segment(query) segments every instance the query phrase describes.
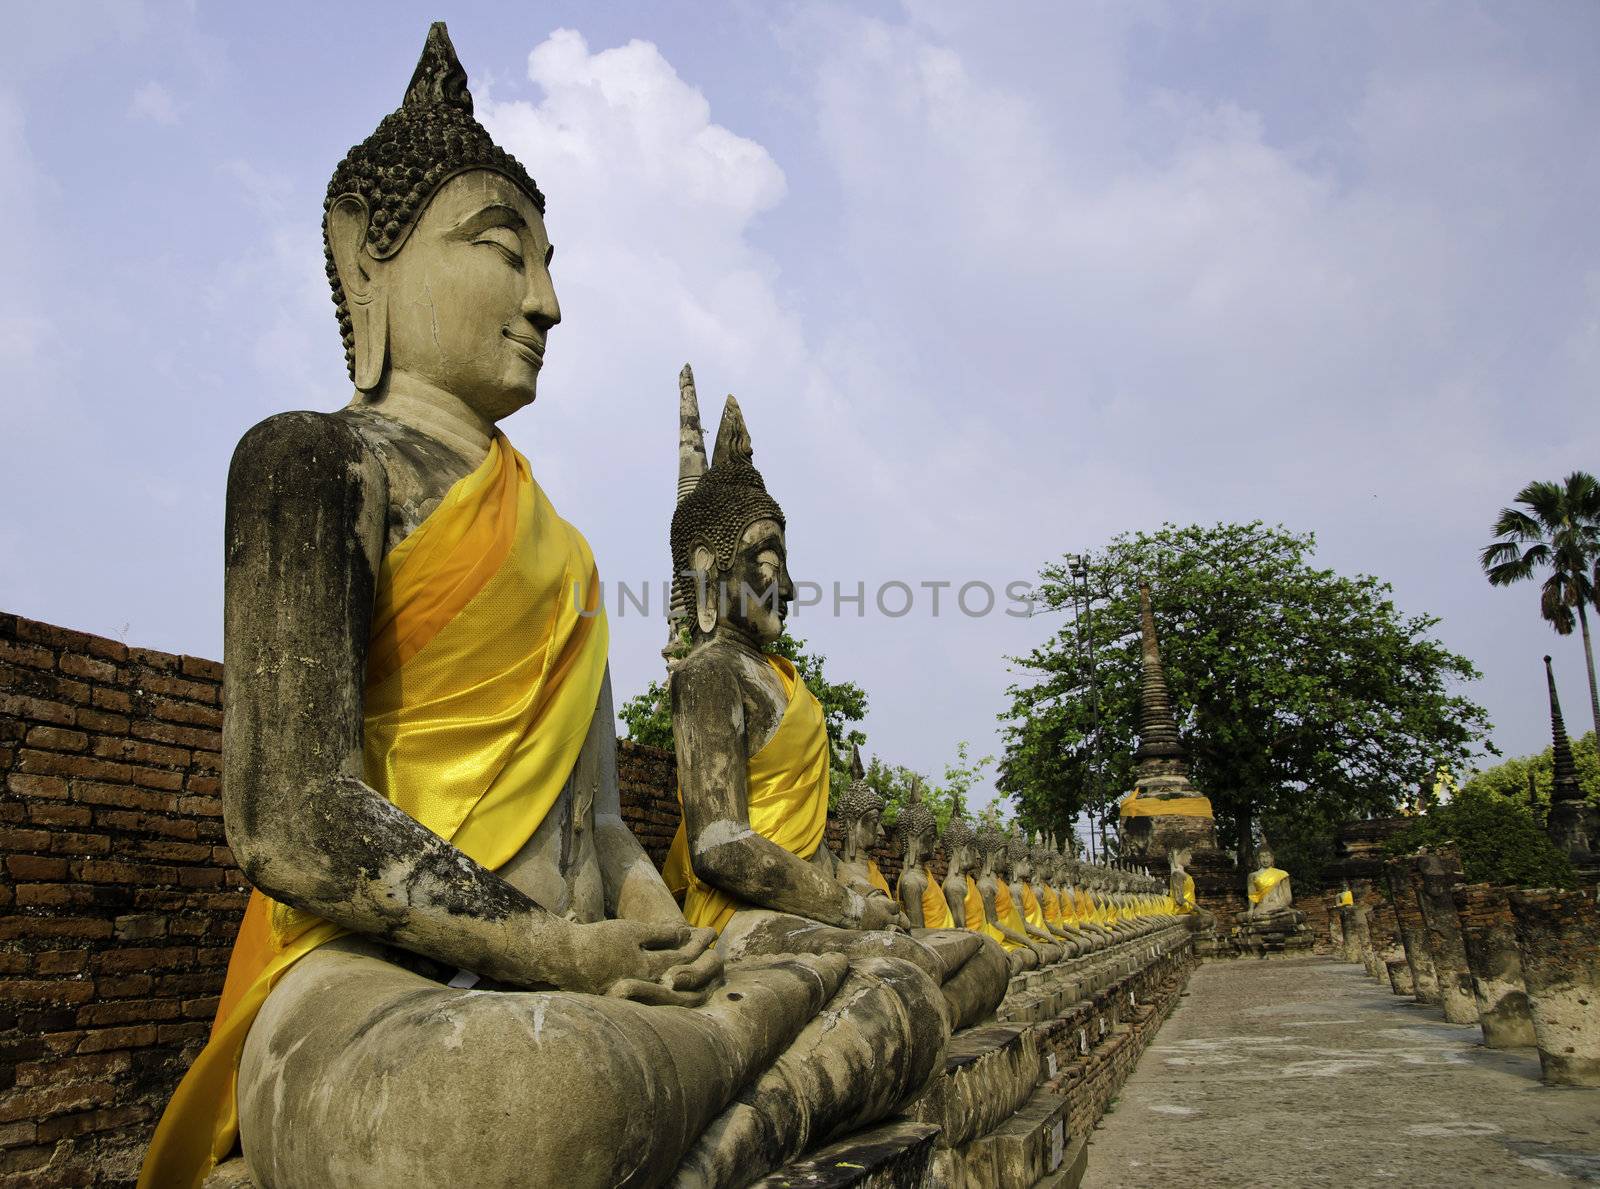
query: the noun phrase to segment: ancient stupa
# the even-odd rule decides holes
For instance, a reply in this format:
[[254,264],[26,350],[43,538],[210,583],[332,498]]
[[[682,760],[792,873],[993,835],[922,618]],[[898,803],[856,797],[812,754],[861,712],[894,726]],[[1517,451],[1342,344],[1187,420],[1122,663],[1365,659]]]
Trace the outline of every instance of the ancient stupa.
[[1124,852],[1144,862],[1163,861],[1170,850],[1215,851],[1217,846],[1211,803],[1193,786],[1158,643],[1148,584],[1140,584],[1141,640],[1140,740],[1136,753],[1135,789],[1121,803],[1119,829]]
[[1543,657],[1546,670],[1552,728],[1553,783],[1546,830],[1553,843],[1582,868],[1594,863],[1595,812],[1587,806],[1578,781],[1576,764],[1562,714],[1552,668],[1552,657]]

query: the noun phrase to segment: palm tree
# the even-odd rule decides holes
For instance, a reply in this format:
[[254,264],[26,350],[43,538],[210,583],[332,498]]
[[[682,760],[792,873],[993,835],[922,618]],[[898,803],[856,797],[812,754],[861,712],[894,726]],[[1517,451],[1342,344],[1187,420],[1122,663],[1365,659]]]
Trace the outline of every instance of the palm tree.
[[1483,549],[1479,560],[1491,585],[1506,585],[1533,577],[1536,570],[1549,570],[1541,588],[1541,613],[1559,635],[1571,635],[1575,621],[1581,627],[1594,723],[1600,738],[1600,695],[1597,691],[1591,638],[1586,609],[1589,604],[1600,605],[1600,482],[1592,475],[1577,470],[1562,483],[1535,480],[1518,493],[1515,506],[1502,509],[1491,531],[1498,539]]

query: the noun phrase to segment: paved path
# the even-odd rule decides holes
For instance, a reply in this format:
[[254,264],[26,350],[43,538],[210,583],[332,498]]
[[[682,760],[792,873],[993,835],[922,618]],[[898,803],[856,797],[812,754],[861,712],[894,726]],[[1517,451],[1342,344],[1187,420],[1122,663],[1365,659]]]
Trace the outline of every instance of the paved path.
[[1543,1087],[1535,1050],[1486,1050],[1478,1028],[1445,1024],[1439,1012],[1397,997],[1364,976],[1359,967],[1324,958],[1205,962],[1192,977],[1188,993],[1154,1040],[1089,1146],[1085,1189],[1212,1186],[1294,1188],[1320,1186],[1535,1186],[1600,1184],[1600,1090]]

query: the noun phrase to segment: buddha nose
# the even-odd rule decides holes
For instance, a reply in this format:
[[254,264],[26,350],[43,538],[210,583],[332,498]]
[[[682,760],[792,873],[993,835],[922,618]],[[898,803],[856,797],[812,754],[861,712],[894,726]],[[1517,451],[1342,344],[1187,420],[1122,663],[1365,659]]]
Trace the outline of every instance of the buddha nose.
[[561,321],[561,311],[549,271],[541,262],[539,267],[527,270],[528,283],[521,306],[521,313],[540,330],[547,330]]

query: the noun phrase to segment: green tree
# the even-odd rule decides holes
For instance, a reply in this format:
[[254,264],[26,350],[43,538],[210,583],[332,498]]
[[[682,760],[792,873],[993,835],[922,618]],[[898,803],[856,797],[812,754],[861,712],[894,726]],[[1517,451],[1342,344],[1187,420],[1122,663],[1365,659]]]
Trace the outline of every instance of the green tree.
[[[771,651],[790,660],[821,705],[831,750],[832,786],[835,792],[848,782],[850,747],[865,744],[866,736],[854,725],[864,720],[868,706],[867,693],[853,681],[830,681],[826,673],[826,656],[806,651],[805,641],[784,633],[772,646]],[[641,692],[626,700],[617,713],[629,740],[669,750],[674,747],[670,704],[664,680],[654,680]]]
[[1575,471],[1562,482],[1534,481],[1518,492],[1514,506],[1502,509],[1491,530],[1497,539],[1482,550],[1479,559],[1491,585],[1510,585],[1549,571],[1541,587],[1541,614],[1559,635],[1571,635],[1575,618],[1581,632],[1595,730],[1600,733],[1600,694],[1597,690],[1593,651],[1586,609],[1600,598],[1600,481],[1586,472]]
[[[1463,784],[1463,792],[1489,795],[1505,801],[1528,806],[1539,822],[1547,818],[1553,780],[1553,749],[1547,746],[1542,752],[1528,756],[1510,758],[1474,774]],[[1600,757],[1596,754],[1595,734],[1590,732],[1572,743],[1580,787],[1591,804],[1600,806]]]
[[[1108,814],[1133,785],[1140,675],[1138,583],[1149,581],[1165,664],[1195,782],[1212,800],[1223,842],[1237,846],[1244,861],[1262,814],[1339,819],[1391,811],[1405,791],[1430,781],[1440,765],[1458,770],[1480,747],[1489,725],[1484,711],[1457,690],[1478,675],[1472,664],[1432,638],[1433,617],[1400,615],[1385,584],[1369,576],[1346,577],[1313,565],[1314,537],[1256,523],[1162,528],[1154,533],[1122,534],[1088,562],[1092,625],[1075,617],[1027,657],[1011,658],[1027,678],[1010,687],[999,788],[1017,797],[1024,823],[1063,834],[1083,809]],[[1045,567],[1035,594],[1044,613],[1072,611],[1077,583],[1065,562]]]
[[1525,804],[1508,800],[1468,785],[1449,801],[1416,818],[1384,844],[1386,852],[1396,855],[1408,854],[1421,847],[1436,847],[1450,842],[1458,848],[1466,881],[1541,887],[1574,887],[1575,874],[1569,858],[1556,848],[1534,820]]

